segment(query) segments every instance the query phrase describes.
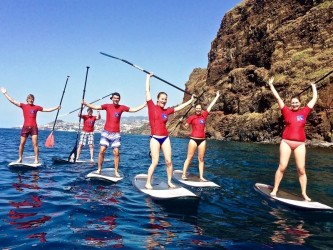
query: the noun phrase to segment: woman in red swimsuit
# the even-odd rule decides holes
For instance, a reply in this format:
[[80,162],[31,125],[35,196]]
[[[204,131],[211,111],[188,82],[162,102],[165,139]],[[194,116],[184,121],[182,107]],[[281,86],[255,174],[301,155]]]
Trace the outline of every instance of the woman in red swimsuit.
[[151,180],[152,176],[157,165],[159,160],[160,148],[163,152],[167,170],[168,186],[174,189],[175,185],[171,181],[173,168],[172,161],[172,157],[171,145],[169,135],[166,126],[168,119],[168,115],[172,114],[184,108],[188,105],[194,100],[193,96],[186,102],[175,107],[169,108],[165,108],[167,101],[167,94],[164,92],[160,92],[157,97],[157,104],[155,105],[152,100],[150,90],[150,79],[153,74],[148,74],[146,80],[146,98],[148,110],[149,122],[151,129],[150,149],[152,162],[148,170],[147,181],[145,187],[148,189],[152,189]]
[[305,159],[306,153],[305,142],[306,138],[304,129],[305,127],[307,117],[314,106],[318,98],[317,90],[315,84],[312,84],[313,97],[306,107],[300,108],[301,104],[299,98],[295,97],[291,98],[291,108],[287,107],[275,89],[273,85],[274,78],[273,77],[269,79],[269,86],[273,94],[277,101],[283,115],[285,123],[285,127],[282,135],[282,139],[280,145],[280,156],[279,165],[275,175],[274,187],[271,193],[272,196],[276,196],[277,192],[290,158],[291,153],[293,150],[296,164],[303,198],[307,201],[311,201],[306,192],[307,182],[307,178],[305,170]]
[[214,106],[220,95],[218,90],[215,97],[212,101],[208,107],[206,111],[202,110],[201,104],[196,104],[195,109],[195,113],[189,117],[184,125],[184,128],[187,129],[191,124],[192,130],[190,137],[190,140],[188,144],[188,150],[187,157],[184,163],[182,177],[185,181],[187,178],[186,176],[187,170],[191,162],[196,150],[198,150],[199,173],[199,177],[202,182],[207,180],[203,177],[204,167],[204,159],[206,148],[206,136],[205,134],[206,120],[213,106]]

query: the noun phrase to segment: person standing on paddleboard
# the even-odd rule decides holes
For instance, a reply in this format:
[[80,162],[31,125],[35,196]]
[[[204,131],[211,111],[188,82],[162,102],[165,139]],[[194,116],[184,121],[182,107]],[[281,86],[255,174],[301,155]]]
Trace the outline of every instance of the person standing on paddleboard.
[[152,176],[157,165],[159,160],[160,148],[163,152],[167,170],[168,186],[174,189],[175,185],[171,181],[173,168],[172,161],[172,156],[170,139],[168,133],[166,126],[168,119],[168,115],[172,114],[184,108],[188,105],[194,100],[194,96],[191,97],[191,99],[184,103],[173,108],[165,108],[167,101],[167,94],[164,92],[159,92],[157,99],[157,104],[155,105],[152,100],[150,90],[150,80],[153,75],[153,73],[147,74],[146,83],[146,98],[148,110],[149,122],[151,129],[150,149],[152,162],[148,170],[147,181],[145,187],[148,189],[152,189],[151,180]]
[[[92,108],[87,108],[87,114],[85,115],[81,115],[81,117],[83,120],[83,127],[80,136],[79,146],[77,152],[77,156],[76,160],[80,160],[79,159],[83,146],[85,146],[87,139],[90,151],[90,162],[94,162],[93,156],[94,154],[94,129],[95,121],[101,119],[100,113],[101,112],[97,111],[97,116],[93,116],[93,112]],[[80,113],[77,115],[80,117]]]
[[101,134],[100,144],[100,148],[98,160],[98,168],[97,173],[101,175],[102,166],[104,162],[105,154],[108,147],[111,147],[113,150],[114,162],[115,176],[120,177],[118,171],[120,159],[119,150],[121,143],[120,126],[120,122],[121,116],[123,112],[137,112],[144,108],[146,105],[145,103],[137,107],[133,108],[119,104],[120,100],[120,93],[114,92],[111,96],[112,104],[93,105],[82,100],[82,104],[86,106],[95,110],[106,110],[106,121],[104,127],[104,129]]
[[286,106],[273,85],[274,77],[270,77],[268,84],[280,108],[284,119],[285,125],[280,146],[280,156],[279,165],[275,175],[274,187],[271,193],[272,196],[276,196],[277,192],[290,158],[291,152],[293,151],[297,168],[302,195],[306,201],[311,201],[306,192],[307,182],[307,178],[305,168],[305,163],[306,151],[305,142],[306,138],[305,133],[305,126],[307,117],[313,108],[318,98],[317,90],[315,84],[312,84],[313,97],[305,108],[300,108],[301,104],[298,97],[293,97],[291,100],[291,107],[289,108]]
[[186,129],[191,125],[192,130],[190,136],[190,140],[188,144],[188,148],[187,157],[184,163],[182,175],[182,179],[185,180],[187,179],[186,174],[189,166],[191,162],[196,150],[198,150],[199,173],[199,177],[203,182],[207,180],[203,177],[204,169],[204,159],[206,148],[206,136],[205,134],[206,120],[213,106],[214,106],[220,95],[218,90],[215,97],[212,101],[205,112],[202,109],[202,104],[195,104],[195,114],[191,115],[183,126]]
[[6,89],[2,87],[1,91],[8,100],[15,105],[23,110],[24,122],[21,132],[20,142],[19,149],[19,158],[16,162],[21,163],[26,142],[29,135],[31,136],[34,150],[35,158],[34,162],[35,164],[39,163],[39,158],[38,137],[38,128],[36,120],[38,111],[45,112],[51,112],[62,108],[60,105],[53,108],[44,108],[40,106],[34,104],[34,95],[30,94],[26,98],[27,104],[21,103],[16,101],[11,97],[8,94]]

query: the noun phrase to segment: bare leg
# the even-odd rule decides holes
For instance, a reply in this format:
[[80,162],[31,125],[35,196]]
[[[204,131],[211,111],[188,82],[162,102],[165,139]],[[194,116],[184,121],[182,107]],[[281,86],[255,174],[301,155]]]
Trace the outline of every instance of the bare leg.
[[274,188],[270,194],[273,196],[276,196],[280,183],[283,177],[283,176],[288,164],[291,152],[291,148],[290,147],[286,142],[282,141],[281,140],[280,147],[280,159],[279,166],[275,174]]
[[94,149],[93,144],[91,144],[89,145],[90,151],[90,158],[91,156],[90,161],[93,162],[94,161],[94,157],[93,159],[94,153]]
[[98,168],[97,173],[100,174],[102,169],[102,166],[104,162],[104,158],[107,147],[105,146],[100,146],[100,149],[98,159]]
[[199,145],[198,150],[198,154],[199,170],[199,174],[200,180],[204,181],[208,181],[203,177],[204,169],[204,159],[206,148],[206,141],[204,141]]
[[162,150],[164,155],[166,166],[167,170],[166,168],[167,173],[168,185],[170,188],[174,188],[176,187],[172,182],[173,165],[172,164],[172,155],[170,138],[167,138],[162,145]]
[[19,152],[19,159],[16,161],[19,163],[23,162],[22,161],[24,149],[27,138],[28,137],[22,137],[22,135],[20,139]]
[[80,156],[83,146],[83,144],[80,144],[77,151],[77,156],[76,160],[78,160]]
[[35,158],[34,164],[35,163],[39,163],[39,154],[38,139],[38,135],[32,135],[32,142],[34,150]]
[[307,201],[311,201],[311,200],[307,195],[306,191],[307,185],[307,177],[305,169],[305,161],[306,151],[305,144],[302,144],[294,150],[294,154],[297,168],[301,190],[303,198]]
[[187,157],[185,161],[183,166],[182,179],[187,179],[186,175],[187,173],[188,168],[191,162],[197,147],[197,146],[196,142],[191,139],[190,140],[188,144],[188,148]]
[[114,161],[115,175],[116,177],[120,177],[119,173],[118,172],[120,157],[119,152],[119,148],[115,148],[113,149]]
[[148,189],[152,189],[151,180],[154,172],[159,160],[160,146],[159,141],[158,143],[155,139],[151,138],[150,141],[151,158],[152,160],[151,164],[148,170],[147,177],[147,179],[145,187]]

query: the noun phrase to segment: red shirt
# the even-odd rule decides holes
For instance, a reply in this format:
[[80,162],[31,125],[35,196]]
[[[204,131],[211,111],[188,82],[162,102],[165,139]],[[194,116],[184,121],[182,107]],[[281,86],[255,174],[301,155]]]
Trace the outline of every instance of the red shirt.
[[286,106],[285,106],[281,109],[284,119],[285,123],[285,127],[282,136],[283,139],[297,141],[303,142],[306,140],[305,131],[305,126],[307,117],[311,110],[308,106],[305,107],[296,111],[293,111]]
[[23,126],[37,126],[36,119],[38,110],[39,111],[43,111],[43,107],[32,104],[33,105],[29,104],[20,103],[20,108],[23,110],[24,122]]
[[102,110],[106,110],[106,124],[105,122],[104,130],[108,131],[109,132],[120,132],[120,119],[123,112],[128,112],[130,108],[126,106],[122,105],[107,104],[103,104],[102,106],[101,104]]
[[168,132],[166,126],[166,124],[168,120],[168,116],[169,114],[173,114],[175,112],[174,108],[170,108],[164,109],[159,106],[154,104],[152,100],[148,100],[150,101],[147,101],[148,113],[149,121],[151,129],[151,135],[166,136],[168,136]]
[[207,111],[202,111],[200,115],[195,114],[190,116],[187,120],[187,123],[191,125],[192,127],[192,131],[190,136],[196,138],[205,138],[205,130],[206,120],[208,116],[209,112]]
[[81,115],[81,117],[84,121],[83,129],[81,129],[85,132],[94,132],[94,125],[97,117],[95,116],[85,115]]

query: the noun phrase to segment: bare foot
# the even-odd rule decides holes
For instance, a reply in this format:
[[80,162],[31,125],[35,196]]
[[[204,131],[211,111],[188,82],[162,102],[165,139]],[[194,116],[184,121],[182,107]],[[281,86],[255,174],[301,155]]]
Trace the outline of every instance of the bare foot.
[[168,186],[171,188],[175,188],[176,187],[173,183],[169,182],[168,181]]
[[180,177],[184,180],[185,180],[189,179],[185,176],[187,175],[182,175],[182,177]]
[[94,161],[94,159],[90,159],[90,162],[93,163]]
[[152,184],[146,184],[145,187],[147,189],[153,189],[151,185]]
[[118,172],[115,172],[115,176],[117,177],[121,177],[120,176]]
[[276,197],[276,192],[273,192],[273,190],[270,194],[270,196],[275,197]]
[[311,197],[310,199],[306,194],[302,194],[303,197],[305,201],[311,202],[309,201],[311,201]]
[[100,175],[101,174],[101,170],[97,170],[95,173]]
[[201,177],[200,176],[200,181],[204,182],[208,182],[207,181],[205,178]]
[[39,163],[38,159],[37,162],[35,159],[34,164],[38,164]]
[[22,159],[20,158],[15,162],[18,163],[22,163]]

